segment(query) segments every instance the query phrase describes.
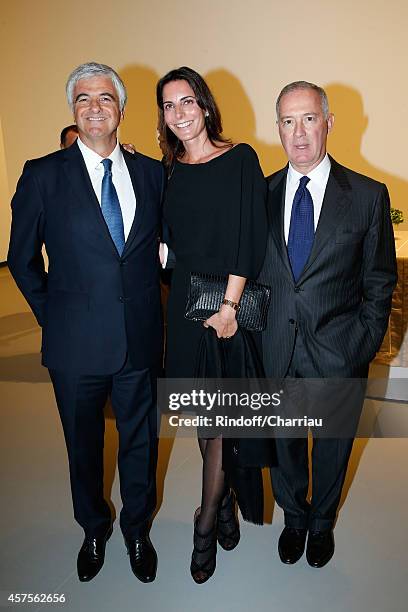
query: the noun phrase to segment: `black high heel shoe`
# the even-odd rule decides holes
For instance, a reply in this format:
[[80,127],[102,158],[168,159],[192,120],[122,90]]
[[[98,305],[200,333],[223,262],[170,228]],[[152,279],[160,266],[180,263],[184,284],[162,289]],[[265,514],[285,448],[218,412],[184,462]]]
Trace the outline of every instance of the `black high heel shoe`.
[[198,584],[202,584],[208,580],[213,575],[216,568],[217,538],[216,533],[216,523],[214,526],[207,534],[201,534],[197,528],[197,523],[200,509],[197,509],[194,518],[194,545],[191,562],[190,570],[193,580]]
[[240,530],[237,516],[236,501],[236,497],[234,492],[230,490],[229,494],[222,499],[217,512],[217,536],[218,542],[223,549],[227,551],[233,550],[238,545],[240,538]]

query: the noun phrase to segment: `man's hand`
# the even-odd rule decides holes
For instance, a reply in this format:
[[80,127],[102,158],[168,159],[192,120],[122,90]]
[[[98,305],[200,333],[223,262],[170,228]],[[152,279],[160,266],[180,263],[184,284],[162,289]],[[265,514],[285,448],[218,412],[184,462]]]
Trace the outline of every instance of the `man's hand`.
[[136,150],[136,149],[133,144],[129,143],[122,143],[122,147],[127,151],[132,154],[135,154]]
[[161,242],[160,241],[159,248],[159,257],[161,266],[164,267],[166,261],[165,252],[165,244]]

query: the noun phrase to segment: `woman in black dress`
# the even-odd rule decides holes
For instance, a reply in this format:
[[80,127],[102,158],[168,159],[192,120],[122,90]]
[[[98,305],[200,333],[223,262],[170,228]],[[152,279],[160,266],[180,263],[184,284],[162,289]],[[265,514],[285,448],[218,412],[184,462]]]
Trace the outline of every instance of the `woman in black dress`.
[[[168,243],[176,258],[167,312],[167,337],[166,376],[176,378],[193,378],[195,374],[197,351],[205,327],[212,326],[220,340],[232,337],[237,331],[236,312],[247,278],[256,279],[265,255],[267,230],[266,209],[266,185],[255,151],[247,144],[234,144],[223,138],[220,113],[205,80],[191,68],[183,67],[167,73],[157,84],[157,100],[159,111],[159,135],[169,178],[164,207],[164,220],[168,230]],[[194,516],[194,547],[191,564],[191,575],[197,583],[204,583],[215,571],[217,540],[226,551],[235,548],[240,536],[233,493],[227,489],[222,468],[222,441],[220,437],[213,439],[198,439],[203,460],[203,480],[201,505]],[[229,276],[224,301],[219,310],[204,323],[187,320],[184,316],[191,272],[221,274]]]

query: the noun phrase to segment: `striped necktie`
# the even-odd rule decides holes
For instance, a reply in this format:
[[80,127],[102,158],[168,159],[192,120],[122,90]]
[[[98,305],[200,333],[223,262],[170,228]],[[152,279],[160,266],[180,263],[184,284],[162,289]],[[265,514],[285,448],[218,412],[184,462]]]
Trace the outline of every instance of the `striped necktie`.
[[124,228],[122,214],[119,201],[115,187],[112,180],[112,159],[103,159],[101,163],[104,165],[104,175],[102,180],[101,201],[101,210],[110,233],[119,255],[122,255],[125,243]]

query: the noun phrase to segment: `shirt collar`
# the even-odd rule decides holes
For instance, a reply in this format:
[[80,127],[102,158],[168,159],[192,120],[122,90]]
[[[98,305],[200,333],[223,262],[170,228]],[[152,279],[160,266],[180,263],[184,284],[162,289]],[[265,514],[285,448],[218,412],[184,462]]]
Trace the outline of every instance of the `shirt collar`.
[[[322,160],[311,172],[307,173],[307,176],[315,183],[325,186],[327,182],[327,180],[331,167],[331,163],[327,152]],[[289,165],[287,179],[288,184],[292,184],[299,181],[303,174],[294,169],[291,163],[289,161]]]
[[[78,135],[77,141],[79,148],[83,156],[88,172],[95,170],[103,169],[101,162],[104,158],[84,144]],[[123,155],[118,142],[117,141],[115,148],[112,152],[108,157],[112,162],[115,167],[115,170],[122,172],[124,169],[124,160]]]

